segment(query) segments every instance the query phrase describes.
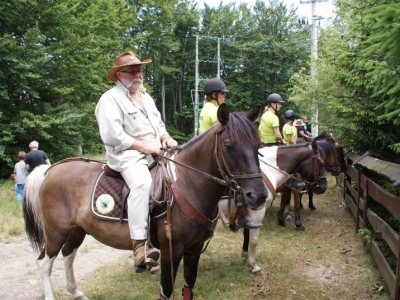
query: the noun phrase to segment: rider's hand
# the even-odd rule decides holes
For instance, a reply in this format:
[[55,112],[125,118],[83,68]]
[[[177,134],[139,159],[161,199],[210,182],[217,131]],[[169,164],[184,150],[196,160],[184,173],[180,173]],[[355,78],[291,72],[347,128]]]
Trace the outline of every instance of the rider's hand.
[[168,136],[166,137],[162,140],[162,145],[164,148],[168,148],[169,149],[178,145],[178,144],[175,140]]
[[145,154],[156,154],[158,153],[160,149],[157,144],[158,143],[135,140],[134,142],[129,149],[134,150],[136,150]]

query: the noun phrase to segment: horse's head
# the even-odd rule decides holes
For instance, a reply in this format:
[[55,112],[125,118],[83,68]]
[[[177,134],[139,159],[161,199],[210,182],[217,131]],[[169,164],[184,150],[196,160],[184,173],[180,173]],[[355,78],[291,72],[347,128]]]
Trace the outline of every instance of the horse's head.
[[313,140],[312,145],[313,157],[314,172],[313,189],[314,193],[318,194],[322,194],[327,190],[328,186],[327,178],[326,176],[325,169],[325,165],[324,161],[321,156],[318,145],[316,140]]
[[[319,142],[320,147],[322,148],[321,154],[325,163],[325,169],[330,172],[332,176],[338,176],[340,173],[345,171],[347,167],[345,161],[345,157],[343,149],[341,144],[337,143],[333,137],[330,133],[324,131],[321,135],[318,135],[323,137],[323,142]],[[317,137],[315,140],[319,140]]]
[[258,106],[250,112],[243,112],[229,113],[225,103],[219,106],[217,115],[220,124],[216,127],[217,141],[215,147],[214,156],[217,161],[218,167],[223,178],[230,181],[233,189],[240,189],[249,206],[256,208],[262,206],[265,202],[268,195],[268,192],[261,176],[258,155],[258,150],[261,143],[257,128],[254,122],[259,115],[262,106]]

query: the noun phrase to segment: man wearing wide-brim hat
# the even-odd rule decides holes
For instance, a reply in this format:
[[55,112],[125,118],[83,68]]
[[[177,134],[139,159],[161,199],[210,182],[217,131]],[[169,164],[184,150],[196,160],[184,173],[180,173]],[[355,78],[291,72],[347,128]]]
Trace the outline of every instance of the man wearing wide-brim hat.
[[121,173],[130,190],[128,198],[128,219],[130,234],[133,244],[135,272],[145,271],[147,266],[153,267],[158,265],[159,251],[153,248],[147,241],[147,233],[149,209],[149,199],[152,180],[148,168],[148,157],[159,152],[161,146],[167,148],[177,146],[177,142],[170,137],[152,98],[145,90],[143,86],[142,67],[150,63],[150,59],[141,61],[131,52],[125,52],[115,57],[115,65],[108,72],[108,79],[117,82],[115,86],[103,94],[96,107],[95,112],[101,137],[106,149],[107,162],[110,168]]
[[298,119],[296,120],[295,120],[293,125],[297,128],[298,133],[298,137],[296,141],[298,143],[306,142],[308,141],[312,141],[312,135],[307,132],[307,128],[305,123],[304,123],[302,119]]

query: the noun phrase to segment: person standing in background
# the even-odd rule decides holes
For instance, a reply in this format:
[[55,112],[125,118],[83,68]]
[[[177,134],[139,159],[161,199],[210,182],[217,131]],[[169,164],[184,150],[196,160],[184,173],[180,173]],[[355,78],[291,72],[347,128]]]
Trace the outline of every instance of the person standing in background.
[[20,203],[22,202],[23,193],[26,180],[27,176],[27,171],[25,166],[25,162],[26,154],[23,150],[18,153],[18,161],[15,165],[14,169],[14,173],[16,174],[15,178],[15,182],[17,195],[17,202]]
[[49,165],[51,164],[49,159],[44,151],[40,150],[38,150],[40,144],[36,141],[32,141],[29,145],[30,151],[26,156],[25,161],[25,166],[28,173],[28,174],[32,172],[36,167],[43,164],[47,164]]

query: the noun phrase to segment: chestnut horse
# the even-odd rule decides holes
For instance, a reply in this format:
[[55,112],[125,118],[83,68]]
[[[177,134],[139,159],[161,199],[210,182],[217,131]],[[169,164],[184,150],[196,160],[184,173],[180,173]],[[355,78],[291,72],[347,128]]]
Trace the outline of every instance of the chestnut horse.
[[[271,184],[266,204],[259,209],[249,209],[248,212],[251,219],[257,223],[261,223],[267,211],[271,206],[277,192],[282,190],[288,178],[294,173],[300,173],[307,183],[311,184],[314,190],[317,194],[321,194],[325,192],[327,188],[327,181],[324,167],[324,163],[320,156],[319,149],[315,141],[310,145],[303,144],[299,145],[294,145],[265,147],[259,150],[259,157],[261,164],[261,170],[267,177]],[[259,229],[250,229],[243,228],[244,239],[242,253],[242,257],[247,260],[253,274],[260,272],[261,268],[256,264],[255,257],[259,233]],[[229,205],[228,200],[222,199],[219,204],[220,210],[226,215],[232,214],[233,210],[229,211]]]
[[[173,294],[174,282],[179,265],[183,257],[185,286],[183,299],[193,299],[193,289],[196,281],[199,260],[205,241],[211,238],[217,221],[218,203],[226,187],[237,188],[251,208],[260,208],[269,194],[261,175],[258,154],[260,139],[254,122],[260,113],[260,106],[249,112],[229,113],[226,107],[223,103],[218,110],[218,122],[207,131],[174,150],[166,164],[174,196],[167,200],[178,205],[171,205],[169,212],[151,221],[151,235],[152,243],[161,250],[161,293],[159,299],[169,299]],[[53,263],[60,250],[63,254],[67,283],[67,290],[74,295],[74,299],[88,299],[84,293],[78,289],[74,278],[73,263],[77,250],[88,233],[104,244],[118,249],[133,250],[127,223],[105,221],[94,217],[90,210],[90,200],[97,174],[103,166],[98,163],[79,161],[70,161],[52,166],[40,166],[31,173],[26,184],[23,207],[27,234],[34,248],[41,252],[38,258],[38,263],[44,284],[45,299],[54,299],[50,277]],[[172,230],[167,238],[164,221],[170,222]],[[199,172],[205,176],[198,176]]]
[[[337,176],[346,170],[345,155],[342,147],[340,143],[337,143],[331,134],[325,131],[314,139],[317,143],[320,150],[321,156],[325,163],[325,167],[326,171],[330,172],[332,176]],[[316,209],[313,203],[313,189],[308,185],[307,185],[293,191],[295,218],[295,223],[297,230],[305,231],[305,228],[301,221],[300,214],[300,210],[302,206],[301,200],[304,192],[307,192],[309,197],[309,207],[312,211]],[[278,214],[278,221],[279,225],[284,226],[286,225],[284,214],[285,207],[290,211],[291,188],[285,187],[281,193],[281,208]]]

